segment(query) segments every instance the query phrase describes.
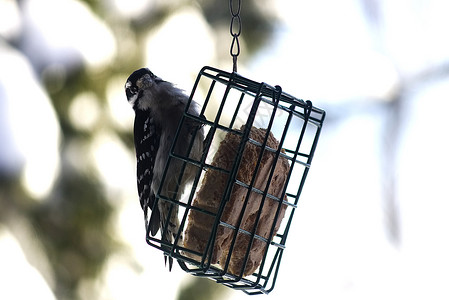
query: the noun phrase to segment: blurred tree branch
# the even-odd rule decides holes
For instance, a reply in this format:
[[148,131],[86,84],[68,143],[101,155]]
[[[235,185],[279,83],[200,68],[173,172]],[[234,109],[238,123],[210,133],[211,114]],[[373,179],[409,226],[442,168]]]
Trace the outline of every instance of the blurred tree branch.
[[[3,178],[0,183],[5,187],[0,195],[1,210],[0,215],[0,222],[10,227],[14,221],[6,215],[20,215],[20,221],[26,222],[42,243],[44,254],[48,260],[55,282],[50,284],[58,299],[79,299],[78,287],[83,280],[92,279],[100,274],[109,256],[120,247],[120,241],[115,241],[110,232],[115,208],[104,189],[105,183],[90,170],[80,171],[67,162],[68,153],[70,146],[78,152],[81,166],[89,159],[82,148],[75,145],[90,143],[100,130],[95,127],[82,131],[73,126],[69,117],[69,108],[76,96],[86,91],[93,92],[98,98],[100,108],[104,108],[106,101],[106,90],[109,80],[115,76],[125,77],[144,62],[144,45],[143,36],[180,8],[191,5],[200,8],[214,32],[224,29],[229,30],[230,15],[227,1],[217,0],[179,1],[174,5],[168,5],[161,1],[152,6],[137,19],[118,18],[105,9],[101,2],[93,0],[83,0],[97,16],[103,19],[114,34],[118,44],[117,56],[113,62],[100,70],[91,70],[85,64],[63,70],[64,76],[59,72],[40,73],[49,66],[39,66],[40,70],[35,70],[41,77],[43,84],[47,89],[58,117],[63,136],[60,152],[62,163],[58,180],[48,198],[41,201],[31,200],[22,189],[18,178]],[[275,18],[274,12],[261,8],[270,1],[243,1],[242,13],[243,29],[242,39],[246,40],[249,53],[253,53],[267,42],[273,33]],[[202,279],[193,279],[191,284],[182,289],[179,299],[210,299],[223,292],[223,288],[213,282]],[[107,128],[120,138],[127,147],[132,150],[132,128],[125,132],[112,128],[105,117],[101,127]],[[124,47],[121,41],[126,39],[133,41],[135,47]],[[20,52],[21,43],[17,41],[16,46]],[[23,248],[30,254],[34,249]],[[136,193],[136,210],[139,208]],[[49,281],[52,276],[44,276]],[[229,45],[225,45],[227,54]],[[91,299],[97,298],[92,294]],[[125,94],[122,101],[126,101]]]

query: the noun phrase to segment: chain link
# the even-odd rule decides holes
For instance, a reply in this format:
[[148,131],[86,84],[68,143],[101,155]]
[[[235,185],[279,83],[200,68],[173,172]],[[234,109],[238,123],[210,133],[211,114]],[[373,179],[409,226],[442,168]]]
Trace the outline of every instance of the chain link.
[[237,58],[240,53],[240,48],[239,37],[241,33],[242,29],[241,19],[240,15],[241,5],[241,0],[237,0],[237,8],[235,11],[234,0],[229,0],[229,4],[231,15],[230,32],[232,39],[230,50],[230,54],[233,59],[233,72],[237,72]]

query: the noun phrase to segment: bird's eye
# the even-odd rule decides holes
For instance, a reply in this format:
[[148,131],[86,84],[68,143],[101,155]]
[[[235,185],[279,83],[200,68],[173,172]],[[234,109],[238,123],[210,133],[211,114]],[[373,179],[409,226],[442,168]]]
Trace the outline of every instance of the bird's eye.
[[129,89],[132,94],[136,94],[138,92],[138,88],[135,86],[131,86]]

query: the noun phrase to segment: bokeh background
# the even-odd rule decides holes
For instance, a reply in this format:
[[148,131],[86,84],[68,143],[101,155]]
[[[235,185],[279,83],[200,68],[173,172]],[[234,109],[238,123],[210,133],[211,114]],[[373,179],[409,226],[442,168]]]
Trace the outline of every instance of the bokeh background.
[[[190,92],[196,74],[205,64],[231,71],[228,1],[221,0],[0,0],[0,299],[248,299],[243,293],[225,288],[211,281],[186,275],[176,266],[171,274],[165,269],[161,253],[146,245],[142,214],[137,199],[132,133],[133,112],[127,103],[123,88],[126,78],[135,69],[147,65],[156,74]],[[276,286],[266,299],[449,299],[449,150],[447,114],[449,103],[449,2],[444,0],[324,0],[308,1],[270,0],[242,0],[242,33],[239,73],[254,80],[282,86],[283,90],[299,98],[312,100],[314,104],[327,111],[327,118],[291,230]]]

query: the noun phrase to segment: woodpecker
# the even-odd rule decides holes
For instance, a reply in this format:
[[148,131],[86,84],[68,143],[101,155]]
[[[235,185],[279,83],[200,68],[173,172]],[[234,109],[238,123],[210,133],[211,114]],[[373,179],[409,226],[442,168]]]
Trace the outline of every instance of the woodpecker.
[[[145,223],[152,237],[161,229],[161,241],[172,245],[174,240],[179,233],[178,243],[182,241],[182,232],[178,233],[179,229],[178,208],[177,204],[187,184],[193,180],[200,168],[176,158],[171,158],[162,187],[161,186],[164,172],[178,127],[186,108],[188,97],[182,90],[156,76],[148,68],[141,68],[130,75],[125,85],[126,96],[135,113],[134,128],[134,140],[137,162],[137,185],[139,200],[145,216]],[[180,130],[173,150],[175,154],[195,160],[200,161],[203,150],[204,136],[201,122],[186,117]],[[199,105],[192,100],[187,111],[189,115],[199,117]],[[171,251],[170,247],[162,243],[162,248],[165,252],[164,259],[167,264],[167,254]],[[160,196],[168,197],[172,202],[156,197],[160,189]],[[169,271],[172,269],[173,259],[169,255]],[[152,211],[148,221],[148,207]]]

